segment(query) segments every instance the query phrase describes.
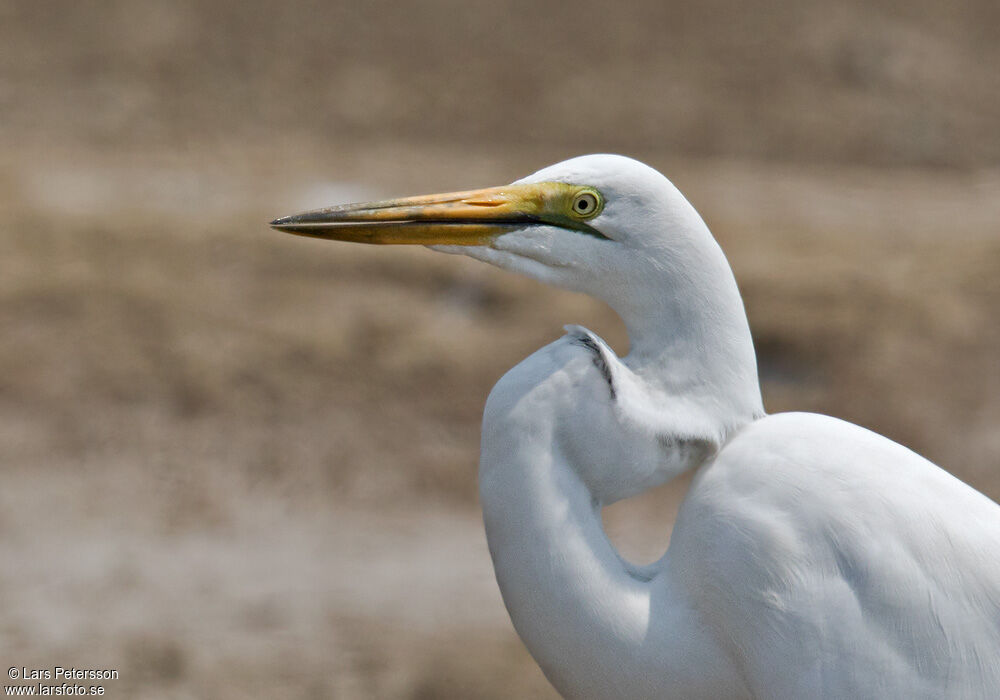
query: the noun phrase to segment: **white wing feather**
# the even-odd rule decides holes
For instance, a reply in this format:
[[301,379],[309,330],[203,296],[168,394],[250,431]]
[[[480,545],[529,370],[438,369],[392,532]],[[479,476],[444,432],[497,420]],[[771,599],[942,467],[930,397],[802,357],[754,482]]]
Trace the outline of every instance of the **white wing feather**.
[[701,468],[683,505],[671,540],[672,571],[685,580],[693,604],[713,627],[757,697],[870,697],[985,698],[1000,687],[1000,506],[915,453],[875,433],[837,419],[811,414],[777,414],[751,424],[724,447],[713,463]]

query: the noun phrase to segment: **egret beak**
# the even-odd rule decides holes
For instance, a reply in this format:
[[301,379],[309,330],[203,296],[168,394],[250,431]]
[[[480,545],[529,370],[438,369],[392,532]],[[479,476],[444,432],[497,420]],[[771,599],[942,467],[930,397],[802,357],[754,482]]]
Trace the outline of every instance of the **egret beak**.
[[555,225],[596,234],[590,226],[569,216],[569,203],[581,187],[557,182],[527,183],[485,189],[336,206],[284,217],[269,222],[271,227],[291,234],[333,240],[377,244],[460,245],[474,246],[487,245],[495,238],[511,231],[533,225]]

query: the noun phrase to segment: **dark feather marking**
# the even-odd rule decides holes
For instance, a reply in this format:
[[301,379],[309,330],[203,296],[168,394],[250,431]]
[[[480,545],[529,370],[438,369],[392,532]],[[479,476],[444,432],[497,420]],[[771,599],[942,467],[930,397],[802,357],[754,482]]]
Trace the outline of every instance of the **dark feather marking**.
[[713,441],[702,438],[660,435],[657,440],[665,450],[677,450],[688,459],[698,464],[702,463],[716,451],[717,447]]
[[593,354],[592,361],[607,382],[612,400],[616,400],[617,394],[611,371],[604,358],[603,352],[593,338],[588,335],[580,334],[574,334],[574,340],[580,345],[590,350]]

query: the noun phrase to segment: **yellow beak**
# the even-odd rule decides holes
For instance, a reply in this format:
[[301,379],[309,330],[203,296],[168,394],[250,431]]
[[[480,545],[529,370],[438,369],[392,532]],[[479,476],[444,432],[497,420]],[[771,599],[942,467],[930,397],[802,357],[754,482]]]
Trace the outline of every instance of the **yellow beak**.
[[278,230],[302,236],[370,244],[487,245],[496,237],[513,230],[539,224],[556,225],[602,236],[585,223],[570,216],[569,203],[580,188],[566,183],[546,182],[512,185],[471,191],[431,195],[331,207],[276,219],[269,224]]

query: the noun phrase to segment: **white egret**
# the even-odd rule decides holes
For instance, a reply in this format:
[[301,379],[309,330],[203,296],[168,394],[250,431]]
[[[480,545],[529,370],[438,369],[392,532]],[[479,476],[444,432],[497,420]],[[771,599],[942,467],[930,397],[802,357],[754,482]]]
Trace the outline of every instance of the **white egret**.
[[[471,257],[604,300],[621,316],[629,333],[630,353],[621,359],[591,331],[575,326],[508,372],[492,390],[485,408],[479,478],[484,520],[497,580],[515,629],[559,692],[572,698],[1000,698],[1000,506],[933,464],[884,437],[834,418],[804,413],[764,415],[755,356],[741,297],[726,258],[695,210],[666,178],[641,163],[619,156],[594,154],[553,165],[511,185],[485,190],[335,207],[276,220],[272,226],[291,233],[344,241],[421,244]],[[603,532],[600,508],[693,469],[698,471],[681,507],[666,555],[650,566],[635,566],[621,557]]]

